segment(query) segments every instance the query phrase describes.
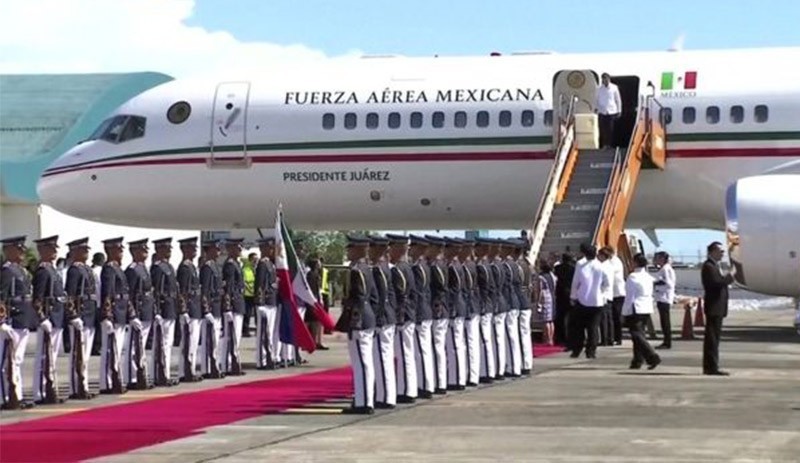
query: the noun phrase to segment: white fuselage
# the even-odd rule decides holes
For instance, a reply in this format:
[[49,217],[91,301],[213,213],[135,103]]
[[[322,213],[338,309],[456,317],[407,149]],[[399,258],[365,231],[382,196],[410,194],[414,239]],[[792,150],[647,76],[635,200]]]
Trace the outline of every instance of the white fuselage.
[[[795,65],[800,61],[800,49],[778,49],[578,55],[554,54],[464,58],[388,58],[333,62],[315,67],[276,69],[240,82],[169,82],[141,94],[119,108],[114,114],[146,117],[143,136],[120,142],[97,139],[80,144],[59,158],[42,176],[38,190],[43,201],[69,214],[99,221],[157,227],[216,229],[269,227],[280,202],[294,227],[324,229],[407,229],[528,228],[532,222],[553,161],[552,126],[544,124],[546,112],[552,109],[553,78],[560,70],[581,69],[640,78],[636,96],[652,94],[673,113],[667,128],[667,166],[664,171],[648,170],[642,172],[627,226],[651,228],[724,228],[724,190],[735,180],[760,173],[800,159],[800,83]],[[191,104],[191,116],[179,125],[167,121],[167,110],[179,100]],[[697,73],[694,88],[678,79],[687,72]],[[684,122],[684,108],[695,108],[695,122]],[[522,125],[523,111],[533,111],[533,125]],[[664,72],[673,72],[672,89],[664,89]],[[505,111],[510,111],[510,125],[500,126]],[[756,115],[756,107],[767,107],[767,116]],[[443,127],[433,126],[440,113]]]

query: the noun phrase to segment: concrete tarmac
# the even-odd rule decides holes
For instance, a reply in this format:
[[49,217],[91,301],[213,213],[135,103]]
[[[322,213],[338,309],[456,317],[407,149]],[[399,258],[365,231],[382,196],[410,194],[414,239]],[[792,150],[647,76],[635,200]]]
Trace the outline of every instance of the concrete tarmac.
[[[337,414],[337,407],[347,406],[346,400],[278,415],[267,415],[205,430],[202,434],[96,460],[106,462],[242,462],[263,461],[301,462],[444,461],[662,462],[751,461],[800,462],[800,338],[791,326],[793,311],[788,308],[765,311],[732,313],[725,321],[721,346],[721,367],[731,372],[731,377],[707,377],[701,374],[702,332],[698,329],[698,340],[674,342],[672,351],[660,351],[664,363],[655,370],[628,370],[631,343],[599,349],[597,360],[570,359],[566,353],[536,360],[534,376],[456,393],[364,417]],[[311,355],[309,366],[273,372],[250,372],[246,377],[193,384],[190,389],[203,389],[238,382],[339,366],[347,362],[343,337],[330,338],[331,351]],[[78,403],[82,407],[146,399],[148,395],[181,393],[190,386],[173,387]],[[2,412],[0,423],[47,415],[44,410],[75,407],[75,401],[56,407],[38,407],[35,412]],[[675,310],[672,317],[679,335],[680,312]]]

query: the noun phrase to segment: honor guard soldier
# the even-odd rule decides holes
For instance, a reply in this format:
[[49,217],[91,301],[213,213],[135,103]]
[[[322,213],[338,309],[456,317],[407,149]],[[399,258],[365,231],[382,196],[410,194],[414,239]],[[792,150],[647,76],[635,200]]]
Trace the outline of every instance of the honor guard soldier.
[[211,240],[203,241],[203,263],[200,270],[201,307],[204,316],[201,334],[201,371],[204,378],[216,379],[225,377],[221,371],[218,356],[222,319],[221,303],[222,297],[222,279],[221,270],[216,260],[219,256],[218,242]]
[[521,376],[522,360],[519,333],[519,322],[520,304],[518,296],[522,282],[522,275],[514,257],[515,241],[502,240],[501,245],[501,256],[504,260],[501,268],[505,279],[505,296],[508,306],[505,323],[507,344],[506,353],[507,359],[506,376],[515,377]]
[[277,319],[278,314],[277,301],[277,275],[274,263],[275,251],[275,237],[269,237],[258,240],[261,256],[256,267],[254,289],[256,316],[256,368],[261,369],[274,370],[279,363],[279,354],[280,346]]
[[376,324],[373,357],[376,373],[376,383],[375,404],[376,408],[395,408],[397,399],[394,346],[396,319],[396,304],[394,287],[391,283],[391,271],[385,256],[389,243],[388,239],[380,237],[370,237],[369,256],[371,261],[373,277],[377,291],[378,299],[373,306],[376,320]]
[[88,365],[96,332],[95,325],[98,318],[98,304],[99,300],[96,290],[96,280],[91,268],[86,265],[89,255],[88,238],[83,238],[67,243],[71,264],[67,271],[66,286],[65,290],[67,298],[66,309],[66,314],[71,332],[70,375],[70,399],[90,400],[95,396],[89,391],[88,372]]
[[353,371],[354,389],[354,398],[352,406],[343,412],[350,414],[374,414],[374,401],[375,375],[373,359],[373,343],[375,332],[375,316],[370,301],[371,295],[376,293],[371,269],[366,260],[369,243],[367,238],[348,236],[347,255],[350,265],[346,295],[343,302],[343,312],[336,325],[337,330],[348,334],[349,357]]
[[182,260],[177,271],[179,324],[181,332],[179,371],[180,382],[196,382],[202,380],[202,377],[196,374],[196,358],[201,329],[201,324],[204,318],[201,305],[200,286],[200,279],[197,268],[194,263],[197,253],[197,237],[183,239],[178,241],[182,252]]
[[435,372],[432,347],[432,333],[433,315],[431,303],[431,290],[430,286],[431,272],[426,256],[428,240],[422,237],[410,235],[409,259],[413,262],[412,270],[414,274],[416,294],[416,307],[415,348],[416,370],[418,386],[418,397],[430,399],[435,389]]
[[242,269],[239,259],[241,255],[243,238],[227,239],[226,244],[227,257],[224,263],[222,272],[223,286],[223,334],[222,347],[224,353],[221,358],[224,372],[229,375],[244,375],[241,364],[240,349],[243,321],[246,310],[244,295],[244,281]]
[[474,387],[478,385],[480,377],[480,353],[481,349],[480,328],[481,317],[477,279],[477,267],[474,250],[475,244],[474,240],[461,240],[461,246],[460,258],[464,269],[462,287],[462,293],[466,308],[465,331],[467,366],[467,386]]
[[171,377],[171,356],[175,333],[177,315],[177,302],[178,288],[176,272],[170,261],[172,250],[172,237],[152,241],[155,248],[155,261],[151,267],[150,271],[156,307],[156,313],[153,327],[154,331],[150,367],[153,372],[155,386],[172,386],[178,383]]
[[101,394],[121,394],[126,392],[122,382],[122,378],[120,370],[122,350],[124,341],[126,324],[129,320],[141,329],[141,324],[133,310],[130,300],[128,281],[126,276],[120,265],[123,252],[122,237],[103,241],[107,259],[101,270],[101,301],[102,307],[100,311],[101,325],[101,357],[99,385]]
[[58,235],[33,241],[36,245],[40,260],[33,279],[33,303],[39,322],[33,384],[34,398],[37,404],[51,404],[64,402],[58,396],[58,385],[56,371],[56,362],[65,322],[64,306],[66,301],[63,278],[54,265],[58,248]]
[[529,248],[529,244],[527,240],[517,240],[514,256],[516,263],[519,268],[520,284],[517,289],[517,297],[519,302],[520,310],[518,321],[518,328],[520,344],[521,362],[521,375],[530,375],[533,365],[533,356],[531,330],[532,306],[531,300],[532,280],[532,268],[531,264],[527,259],[527,255]]
[[495,350],[495,338],[493,329],[495,308],[495,282],[489,257],[492,244],[492,240],[487,238],[478,238],[475,249],[477,262],[476,266],[478,295],[477,302],[480,314],[480,324],[479,328],[481,345],[480,354],[480,377],[479,382],[484,384],[491,383],[496,375]]
[[447,367],[446,344],[449,322],[449,313],[447,305],[448,284],[447,279],[447,269],[443,257],[443,251],[445,244],[444,239],[433,236],[426,236],[429,242],[426,254],[428,258],[431,275],[430,283],[431,287],[431,304],[434,320],[432,337],[433,339],[434,375],[436,387],[433,393],[441,395],[446,394],[447,380]]
[[447,390],[464,390],[466,386],[467,373],[466,366],[466,349],[464,337],[464,326],[466,315],[466,306],[464,301],[463,288],[464,281],[463,268],[459,258],[461,242],[453,238],[445,238],[445,259],[447,263],[447,302],[449,313],[448,334],[446,339],[447,375]]
[[390,263],[391,283],[394,293],[394,302],[396,318],[395,351],[397,358],[397,403],[414,403],[418,394],[417,390],[418,382],[416,373],[415,350],[414,345],[416,325],[416,310],[418,295],[415,278],[412,268],[408,261],[409,238],[404,235],[385,235],[390,243],[389,253]]
[[30,276],[22,264],[26,248],[24,235],[0,240],[6,261],[0,274],[0,361],[2,377],[0,381],[0,394],[2,401],[2,409],[23,409],[33,407],[33,402],[23,401],[23,391],[21,371],[30,330],[36,329],[37,319],[32,303],[32,288]]
[[501,240],[494,239],[492,245],[489,257],[490,263],[490,270],[495,284],[494,299],[495,311],[493,320],[494,326],[494,342],[495,362],[496,368],[495,375],[495,379],[504,380],[507,360],[506,319],[508,308],[506,296],[507,292],[507,282],[503,269],[504,263],[500,256],[501,252]]
[[128,243],[133,262],[125,271],[129,289],[131,302],[136,318],[129,323],[129,328],[123,373],[128,388],[141,390],[149,388],[147,357],[145,347],[146,341],[155,319],[155,304],[152,281],[145,262],[148,255],[147,238]]

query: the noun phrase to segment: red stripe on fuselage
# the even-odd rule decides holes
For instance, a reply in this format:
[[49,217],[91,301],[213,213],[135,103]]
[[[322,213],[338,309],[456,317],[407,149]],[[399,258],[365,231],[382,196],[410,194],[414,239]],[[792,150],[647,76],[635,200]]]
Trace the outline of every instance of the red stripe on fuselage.
[[[377,153],[323,155],[325,154],[252,156],[251,161],[255,164],[297,163],[317,164],[322,163],[398,162],[516,161],[547,160],[554,158],[551,151],[529,151],[527,152],[478,152],[396,153],[375,154]],[[667,158],[695,159],[704,158],[779,157],[800,157],[800,146],[789,148],[741,148],[699,149],[676,149],[668,151]],[[41,177],[47,177],[59,174],[94,169],[163,165],[178,165],[201,164],[208,162],[208,157],[202,157],[128,160],[116,162],[101,162],[74,167],[64,167],[45,172]],[[233,156],[219,156],[216,160],[235,160],[240,158]]]

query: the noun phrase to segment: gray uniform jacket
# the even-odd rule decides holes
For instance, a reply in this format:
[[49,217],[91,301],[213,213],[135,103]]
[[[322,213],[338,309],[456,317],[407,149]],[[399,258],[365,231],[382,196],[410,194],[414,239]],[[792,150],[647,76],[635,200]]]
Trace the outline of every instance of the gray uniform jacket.
[[109,262],[105,263],[101,271],[101,297],[102,303],[101,320],[109,320],[116,324],[123,324],[127,323],[129,317],[133,319],[136,315],[133,311],[130,302],[130,297],[128,280],[125,274],[116,262]]
[[464,278],[463,271],[463,267],[460,262],[453,262],[448,267],[448,275],[447,279],[448,287],[448,300],[449,314],[450,318],[462,317],[466,317],[466,307],[464,299],[463,288]]
[[244,315],[246,311],[244,296],[244,284],[241,266],[237,260],[229,257],[225,262],[222,271],[223,289],[225,297],[223,304],[223,311],[231,311],[234,313]]
[[67,316],[69,320],[80,318],[86,327],[92,327],[96,324],[98,303],[96,291],[96,282],[94,274],[90,268],[82,263],[74,263],[68,268],[67,275],[67,279],[65,291],[70,303],[68,306],[72,309],[68,311]]
[[411,266],[406,262],[399,262],[391,268],[392,283],[394,290],[396,314],[396,324],[401,325],[410,322],[416,322],[416,307],[419,295],[416,285],[415,276]]
[[441,262],[438,261],[430,266],[430,273],[431,277],[430,281],[431,301],[431,305],[434,319],[444,319],[449,318],[449,313],[447,305],[448,289],[447,270]]
[[372,268],[364,262],[353,263],[350,269],[348,289],[344,305],[349,317],[349,331],[357,331],[371,329],[376,326],[376,318],[372,306],[376,303],[378,298],[377,293],[372,275]]
[[431,301],[431,289],[430,285],[431,277],[430,268],[424,261],[420,261],[412,267],[414,273],[415,279],[416,298],[417,304],[416,322],[419,323],[428,320],[432,320],[433,316]]
[[0,320],[0,323],[6,323],[10,321],[12,328],[17,329],[34,329],[38,326],[37,317],[32,304],[32,289],[30,277],[25,269],[20,265],[15,263],[7,262],[2,268],[0,275],[0,298],[6,307],[8,320]]
[[151,268],[151,275],[157,312],[164,319],[169,320],[173,320],[177,319],[177,300],[178,290],[177,277],[173,266],[167,261],[157,261]]
[[255,302],[257,306],[268,306],[273,307],[277,305],[276,296],[276,289],[272,286],[277,282],[276,275],[276,270],[274,264],[267,258],[261,258],[258,263],[255,272],[255,280],[254,284],[255,298]]
[[65,324],[65,309],[66,295],[64,289],[64,284],[60,274],[50,262],[42,262],[38,267],[34,276],[33,283],[33,303],[36,310],[40,323],[48,318],[54,328],[63,328]]
[[490,269],[494,283],[494,287],[495,289],[493,293],[494,297],[495,313],[501,313],[509,311],[506,297],[506,291],[507,281],[504,274],[503,269],[504,266],[502,261],[498,261],[496,260],[490,264]]
[[477,274],[478,298],[481,315],[494,313],[496,308],[495,282],[490,265],[487,262],[483,261],[477,265]]
[[125,274],[127,278],[131,301],[137,317],[142,321],[153,321],[155,313],[155,300],[153,296],[153,288],[152,281],[144,263],[133,263],[126,269]]
[[477,281],[477,267],[474,261],[470,260],[463,264],[464,273],[463,288],[463,295],[467,311],[467,316],[470,317],[480,314],[480,309],[478,288]]
[[508,310],[519,310],[519,303],[516,288],[521,282],[519,278],[519,273],[516,271],[518,267],[514,261],[508,259],[500,264],[500,268],[503,274],[505,280],[503,288]]
[[199,275],[196,267],[192,261],[188,260],[184,260],[179,266],[177,273],[177,280],[179,296],[178,310],[182,313],[187,313],[191,319],[201,319],[203,316],[203,311],[201,306],[200,281]]
[[214,318],[221,318],[221,313],[222,281],[220,268],[216,262],[212,260],[208,260],[203,265],[200,272],[201,306],[203,314],[211,313]]
[[394,286],[391,280],[391,272],[388,263],[382,262],[377,265],[372,267],[372,272],[378,296],[378,302],[373,307],[376,319],[376,326],[381,327],[391,325],[395,325],[397,320],[396,313],[396,304]]

